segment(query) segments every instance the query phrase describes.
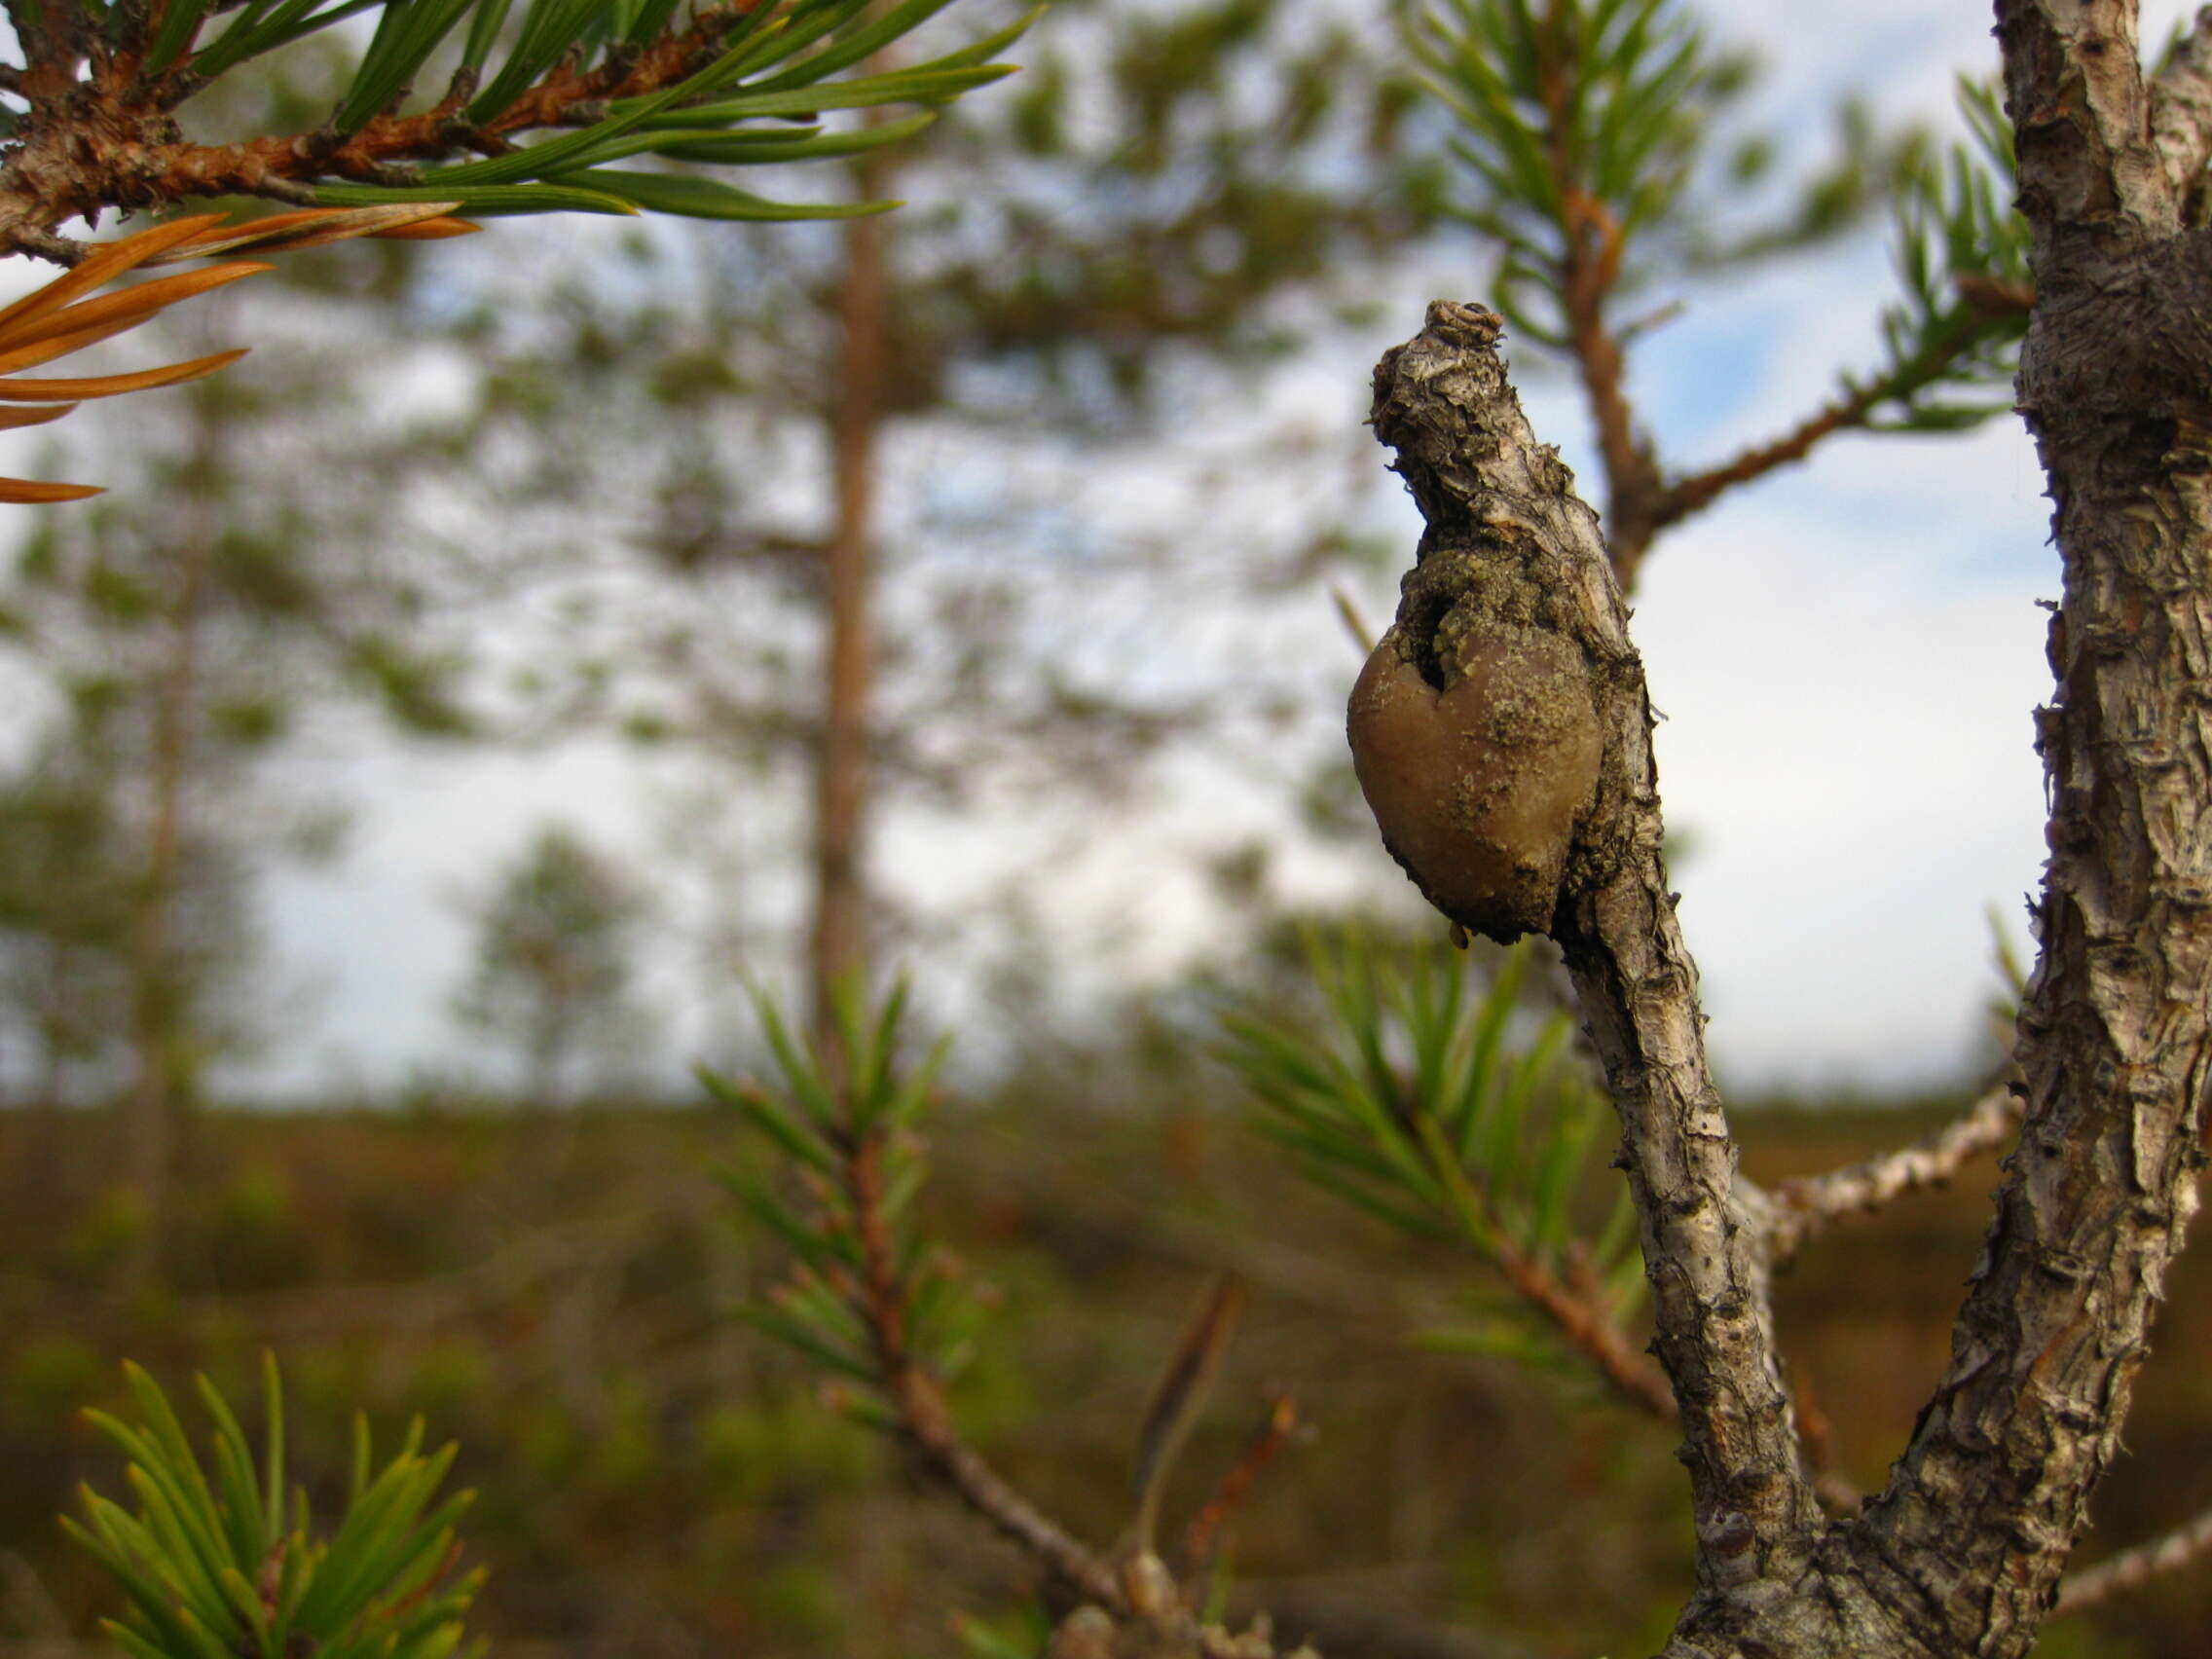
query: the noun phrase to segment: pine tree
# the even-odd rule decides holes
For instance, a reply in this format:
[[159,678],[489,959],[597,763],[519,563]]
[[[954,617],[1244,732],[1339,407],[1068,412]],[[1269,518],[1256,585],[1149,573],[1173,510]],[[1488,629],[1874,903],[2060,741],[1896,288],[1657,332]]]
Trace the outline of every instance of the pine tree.
[[477,930],[475,960],[454,1006],[459,1018],[471,1027],[515,1046],[521,1064],[523,1109],[540,1114],[569,1098],[579,1059],[615,1056],[635,1047],[646,1029],[645,1015],[635,1000],[634,967],[641,929],[647,912],[644,897],[608,857],[568,829],[542,827],[471,907]]
[[[1666,1639],[1668,1658],[2024,1655],[2054,1606],[2080,1606],[2202,1553],[2202,1523],[2069,1581],[2061,1577],[2117,1442],[2163,1280],[2194,1206],[2212,998],[2204,983],[2212,764],[2200,734],[2212,509],[2206,498],[2205,174],[2212,162],[2212,14],[2146,66],[2130,0],[1998,0],[2009,134],[1986,92],[1968,95],[1979,138],[1908,172],[1899,240],[1906,293],[1890,314],[1889,358],[1779,439],[1700,473],[1670,469],[1627,404],[1617,298],[1682,205],[1726,73],[1670,0],[1458,0],[1413,36],[1458,126],[1472,221],[1504,249],[1497,310],[1442,300],[1377,370],[1375,420],[1429,526],[1370,674],[1397,695],[1354,708],[1355,756],[1385,840],[1436,906],[1466,932],[1548,935],[1575,983],[1613,1107],[1664,1386],[1617,1339],[1628,1228],[1589,1235],[1570,1201],[1597,1115],[1536,1049],[1499,1061],[1509,999],[1469,1000],[1453,971],[1372,972],[1355,948],[1332,974],[1333,1025],[1286,1032],[1240,1026],[1263,1109],[1315,1175],[1406,1229],[1470,1248],[1578,1359],[1679,1426],[1693,1501],[1698,1588]],[[1766,1192],[1745,1179],[1706,1057],[1696,974],[1667,884],[1647,692],[1623,596],[1659,534],[1727,489],[1857,425],[1944,431],[1987,417],[2018,342],[2016,395],[2049,472],[2066,587],[2050,638],[2060,695],[2038,719],[2053,801],[2037,966],[2022,991],[2013,1078],[1929,1143]],[[809,1047],[765,1004],[776,1082],[716,1084],[770,1159],[732,1179],[737,1198],[791,1255],[792,1277],[752,1318],[840,1380],[845,1410],[896,1436],[922,1473],[958,1496],[1081,1602],[1049,1637],[1051,1659],[1264,1659],[1280,1649],[1265,1623],[1235,1636],[1209,1621],[1200,1592],[1210,1514],[1234,1504],[1289,1431],[1277,1408],[1179,1542],[1162,1550],[1161,1495],[1234,1324],[1235,1289],[1211,1294],[1169,1361],[1141,1429],[1130,1551],[1109,1557],[1051,1522],[961,1442],[946,1399],[976,1310],[912,1212],[942,1045],[916,1058],[903,1043],[904,989],[871,1005],[855,986],[832,1002],[830,1038]],[[450,1510],[420,1518],[445,1468],[412,1440],[383,1476],[361,1436],[351,1513],[326,1547],[285,1524],[277,1477],[257,1481],[242,1432],[215,1397],[216,1473],[204,1474],[160,1393],[134,1380],[146,1427],[110,1429],[135,1464],[140,1515],[93,1498],[87,1541],[133,1595],[132,1652],[214,1659],[229,1651],[452,1651],[467,1591],[443,1583]],[[1774,1348],[1771,1273],[1827,1229],[2009,1143],[2012,1152],[1942,1374],[1881,1494],[1845,1506],[1817,1480]],[[1590,402],[1607,487],[1606,530],[1523,416],[1497,347],[1507,327],[1572,357]],[[378,38],[415,39],[417,13]],[[860,30],[849,63],[884,44]],[[975,1632],[979,1651],[1028,1651]],[[1481,786],[1511,783],[1504,814]]]
[[[945,0],[919,0],[877,16],[863,0],[702,11],[679,19],[674,4],[596,5],[393,0],[359,52],[302,55],[354,6],[259,2],[226,15],[207,0],[24,7],[13,11],[22,62],[5,67],[5,89],[26,107],[5,117],[9,146],[0,160],[0,244],[71,269],[0,313],[0,393],[17,427],[66,417],[81,401],[201,382],[238,360],[240,349],[205,350],[157,369],[85,378],[21,374],[149,321],[172,306],[271,269],[257,258],[361,237],[437,240],[475,229],[455,213],[643,212],[752,222],[867,215],[891,203],[775,203],[695,169],[847,156],[895,139],[905,129],[834,130],[794,119],[905,102],[936,106],[1007,72],[987,61],[1025,22],[890,74],[847,73],[942,10]],[[43,530],[21,558],[22,591],[39,605],[39,647],[81,710],[88,676],[113,705],[148,792],[126,815],[143,840],[129,934],[133,1068],[117,1147],[157,1218],[176,1147],[178,1103],[195,1093],[209,1033],[195,1030],[178,943],[186,869],[204,861],[188,795],[210,743],[240,753],[271,742],[288,714],[284,693],[262,683],[266,652],[223,665],[249,682],[213,689],[212,635],[239,617],[281,620],[291,641],[332,626],[331,597],[288,548],[308,540],[304,510],[268,497],[269,521],[244,527],[244,466],[232,449],[236,404],[203,387],[157,491],[107,516]],[[420,727],[456,722],[426,656],[401,645],[388,614],[337,627],[346,667]],[[291,209],[238,224],[201,213],[95,246],[59,235],[69,220],[238,196],[277,201]],[[222,96],[282,49],[289,68],[322,72],[322,96],[289,84],[260,99]],[[0,485],[0,497],[22,503],[80,500],[95,488],[17,481]],[[229,136],[214,143],[185,138],[172,114],[187,103]],[[135,270],[210,258],[221,262],[99,293]],[[420,606],[421,593],[389,581],[382,603]],[[440,97],[417,98],[417,81],[443,76]],[[328,113],[295,131],[304,100]],[[640,157],[655,170],[606,165]]]
[[[869,153],[842,184],[854,200],[895,190],[920,200],[901,214],[825,232],[640,240],[641,301],[576,282],[556,301],[564,342],[549,350],[539,322],[485,320],[515,349],[485,380],[470,422],[433,440],[446,455],[515,455],[499,507],[533,547],[563,546],[594,620],[565,633],[570,711],[727,769],[718,808],[758,886],[794,864],[808,867],[804,955],[816,1028],[870,932],[909,944],[926,931],[911,889],[866,848],[893,812],[951,823],[1020,777],[1030,793],[1111,799],[1167,741],[1228,716],[1255,725],[1272,687],[1139,694],[1040,638],[1063,635],[1070,583],[1219,580],[1214,563],[1069,519],[1058,485],[1098,445],[1134,457],[1182,415],[1174,365],[1203,364],[1225,386],[1254,374],[1361,302],[1346,272],[1429,222],[1434,168],[1408,162],[1393,140],[1406,88],[1354,31],[1283,5],[1220,0],[1160,17],[1081,5],[1060,9],[1030,36],[1014,96],[968,102],[906,145]],[[1327,521],[1221,550],[1281,581],[1336,531]],[[788,851],[770,803],[810,823],[802,848]],[[616,451],[603,433],[650,432],[652,441]],[[804,497],[792,487],[799,465],[820,465]],[[639,555],[616,575],[609,547]],[[533,674],[561,678],[549,649]],[[530,457],[581,457],[554,469]]]
[[[1494,310],[1437,301],[1422,332],[1378,365],[1374,422],[1428,524],[1397,613],[1351,696],[1353,757],[1385,844],[1458,936],[1546,934],[1561,946],[1619,1121],[1626,1194],[1603,1226],[1576,1199],[1595,1177],[1602,1113],[1558,1067],[1565,1019],[1520,1050],[1510,982],[1470,998],[1457,965],[1394,968],[1358,943],[1315,958],[1329,1017],[1239,1016],[1234,1049],[1269,1127],[1317,1182],[1414,1235],[1456,1243],[1503,1280],[1517,1307],[1469,1345],[1585,1368],[1648,1418],[1681,1432],[1696,1516],[1698,1588],[1668,1640],[1669,1656],[2025,1653],[2051,1608],[2078,1609],[2200,1556],[2212,1529],[2199,1521],[2068,1581],[2060,1576],[2116,1436],[2158,1282],[2193,1203],[2200,1088],[2165,1038],[2208,1017],[2194,962],[2199,910],[2154,897],[2201,880],[2193,824],[2207,793],[2182,704],[2204,602],[2202,502],[2166,468],[2194,443],[2145,413],[2201,402],[2170,370],[2202,355],[2194,259],[2212,128],[2204,119],[2212,22],[2179,36],[2154,78],[2136,60],[2133,7],[2000,3],[2024,218],[2012,216],[2013,131],[1987,87],[1963,89],[1970,143],[1898,153],[1897,238],[1904,293],[1884,314],[1887,358],[1782,436],[1696,473],[1670,468],[1627,400],[1622,298],[1714,256],[1694,185],[1712,173],[1714,118],[1739,78],[1683,9],[1665,0],[1456,0],[1408,25],[1464,168],[1454,210],[1499,249]],[[2015,1073],[1929,1142],[1770,1192],[1744,1179],[1705,1055],[1695,975],[1667,885],[1647,695],[1622,600],[1660,535],[1730,490],[1852,428],[1940,434],[2001,414],[2024,333],[2018,379],[2055,478],[2069,587],[2051,647],[2065,707],[2043,714],[2055,805],[2041,964],[2024,990]],[[937,1394],[949,1369],[902,1334],[949,1302],[917,1275],[849,1266],[925,1260],[900,1234],[917,1105],[883,1062],[845,1083],[778,1043],[784,1087],[731,1091],[764,1142],[815,1173],[803,1210],[756,1181],[739,1196],[793,1249],[793,1278],[762,1323],[873,1392],[852,1405],[1083,1603],[1051,1636],[1051,1658],[1273,1652],[1264,1627],[1237,1636],[1203,1621],[1198,1559],[1155,1549],[1156,1480],[1202,1397],[1228,1325],[1219,1298],[1172,1359],[1143,1430],[1135,1554],[1099,1555],[1038,1513],[961,1446]],[[1775,1355],[1771,1274],[1843,1217],[1878,1207],[2012,1141],[2025,1123],[1942,1379],[1884,1493],[1847,1503],[1819,1467]],[[1502,336],[1569,360],[1588,399],[1608,499],[1602,521],[1524,418],[1497,349]],[[1815,188],[1803,212],[1733,240],[1753,255],[1824,228]],[[1626,1319],[1646,1291],[1655,1333],[1648,1364]],[[885,1054],[899,1013],[894,999],[865,1052]],[[2073,395],[2089,361],[2103,403]],[[2125,528],[2150,500],[2157,531]]]

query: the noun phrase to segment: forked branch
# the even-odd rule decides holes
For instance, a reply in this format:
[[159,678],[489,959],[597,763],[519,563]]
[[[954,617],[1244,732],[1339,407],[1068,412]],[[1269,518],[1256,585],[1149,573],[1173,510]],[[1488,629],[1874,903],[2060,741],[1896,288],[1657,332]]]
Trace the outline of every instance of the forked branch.
[[1997,11],[2039,308],[2023,349],[2017,396],[2048,477],[2065,585],[2048,653],[2059,684],[2039,724],[2051,803],[2046,881],[2036,906],[2042,954],[2023,996],[2015,1056],[2027,1086],[2021,1139],[1954,1334],[1951,1362],[1892,1478],[1851,1539],[1861,1570],[1888,1604],[1924,1607],[1931,1643],[2004,1659],[2026,1652],[2051,1602],[2097,1483],[2112,1460],[2156,1306],[2195,1202],[2205,1088],[2201,1062],[2212,1035],[2212,755],[2201,728],[2212,500],[2200,482],[2212,459],[2212,341],[2203,324],[2212,274],[2159,149],[2129,0],[1999,0]]
[[[784,1078],[779,1088],[734,1084],[703,1072],[708,1088],[739,1112],[777,1155],[775,1172],[742,1164],[723,1171],[733,1195],[794,1254],[793,1272],[776,1294],[745,1310],[750,1320],[856,1387],[844,1396],[848,1413],[896,1438],[921,1475],[956,1497],[1042,1567],[1076,1608],[1056,1631],[1050,1652],[1061,1659],[1275,1659],[1265,1625],[1238,1634],[1205,1621],[1151,1544],[1161,1484],[1200,1406],[1240,1296],[1232,1280],[1221,1281],[1167,1369],[1143,1436],[1136,1546],[1110,1560],[1087,1547],[1014,1490],[956,1431],[940,1382],[966,1338],[955,1322],[961,1301],[952,1268],[902,1221],[924,1174],[921,1133],[944,1042],[917,1065],[899,1058],[903,986],[866,1017],[857,980],[838,985],[830,1010],[831,1029],[811,1046],[798,1043],[772,1001],[758,999],[762,1025]],[[1190,1548],[1201,1554],[1295,1424],[1295,1412],[1281,1400],[1191,1530]]]

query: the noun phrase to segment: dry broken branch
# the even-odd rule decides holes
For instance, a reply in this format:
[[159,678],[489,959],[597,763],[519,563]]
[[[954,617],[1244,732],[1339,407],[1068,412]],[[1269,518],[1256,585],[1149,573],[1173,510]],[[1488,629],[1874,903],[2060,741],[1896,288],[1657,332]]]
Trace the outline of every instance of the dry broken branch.
[[1962,1117],[1909,1145],[1821,1175],[1779,1182],[1772,1190],[1773,1208],[1767,1245],[1775,1267],[1788,1263],[1805,1243],[1838,1220],[1874,1211],[1909,1194],[1946,1183],[1969,1162],[2010,1142],[2020,1121],[2022,1102],[2016,1087],[2009,1083],[1985,1092]]
[[2068,1576],[2061,1583],[2053,1613],[2061,1615],[2087,1611],[2124,1593],[2141,1587],[2156,1578],[2195,1564],[2212,1551],[2212,1509],[2208,1509],[2158,1538],[2121,1552],[2093,1567]]
[[[1662,829],[1648,736],[1653,717],[1596,515],[1573,494],[1571,474],[1531,433],[1496,354],[1501,319],[1481,308],[1437,302],[1420,336],[1386,354],[1377,369],[1374,423],[1427,521],[1416,570],[1408,576],[1395,629],[1382,642],[1448,683],[1460,663],[1538,664],[1534,679],[1496,697],[1522,711],[1506,727],[1485,727],[1502,783],[1516,790],[1567,796],[1593,729],[1602,755],[1585,808],[1563,824],[1512,827],[1522,842],[1492,856],[1509,907],[1462,899],[1462,915],[1549,916],[1573,977],[1623,1124],[1622,1161],[1640,1218],[1660,1354],[1679,1407],[1698,1527],[1700,1589],[1710,1598],[1761,1576],[1789,1574],[1810,1555],[1821,1522],[1773,1352],[1766,1266],[1735,1177],[1733,1146],[1705,1056],[1694,967],[1677,928],[1661,860]],[[1522,872],[1553,866],[1556,906]],[[1544,831],[1567,838],[1562,859],[1527,841]]]

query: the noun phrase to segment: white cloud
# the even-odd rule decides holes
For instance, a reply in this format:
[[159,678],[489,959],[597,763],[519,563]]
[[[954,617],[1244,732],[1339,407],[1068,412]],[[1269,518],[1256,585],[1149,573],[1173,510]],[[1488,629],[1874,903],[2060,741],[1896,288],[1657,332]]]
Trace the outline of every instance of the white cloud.
[[[1738,1080],[1919,1082],[1958,1064],[1992,986],[1985,904],[2013,918],[2040,866],[2042,793],[2028,713],[2048,691],[2037,597],[2056,590],[2039,471],[2016,422],[1999,421],[1970,440],[1844,439],[1680,530],[1652,558],[1638,604],[1637,633],[1666,722],[1657,737],[1668,814],[1696,840],[1680,878],[1683,922],[1705,976],[1717,1059]],[[407,1059],[453,1052],[443,1006],[467,945],[447,895],[483,877],[541,815],[560,814],[632,848],[651,842],[645,769],[615,749],[588,746],[494,760],[372,759],[354,782],[369,804],[346,863],[276,882],[269,910],[279,961],[329,978],[324,1017],[260,1073],[265,1084],[304,1084],[338,1065],[387,1082]],[[1835,263],[1799,260],[1674,323],[1638,355],[1635,388],[1680,461],[1714,459],[1810,411],[1843,369],[1872,360],[1875,315],[1889,288],[1882,253],[1868,246]],[[1796,8],[1734,0],[1713,7],[1716,34],[1759,45],[1772,70],[1761,107],[1802,124],[1850,84],[1875,90],[1884,114],[1947,120],[1953,73],[1995,62],[1984,11],[1905,0],[1862,0],[1837,28],[1808,29]],[[1202,928],[1206,902],[1161,855],[1200,832],[1247,829],[1220,780],[1102,839],[1061,896],[1071,909],[1130,917],[1167,940]],[[883,839],[886,862],[940,861],[939,881],[981,893],[1000,865],[1028,855],[984,827],[955,848],[901,829]],[[1370,350],[1363,347],[1327,365],[1299,363],[1263,393],[1268,409],[1357,410]],[[1104,459],[1084,494],[1171,531],[1198,497],[1185,482],[1114,469]],[[1584,415],[1573,387],[1556,375],[1528,384],[1530,413],[1590,481]],[[1143,632],[1123,615],[1083,613],[1069,623],[1119,648]],[[1471,294],[1489,261],[1463,246],[1449,281]],[[1316,594],[1310,636],[1333,641],[1337,626]],[[1400,338],[1416,325],[1418,298],[1388,330]],[[2181,12],[2152,7],[2149,35]],[[1398,270],[1386,285],[1412,295],[1412,276]],[[564,234],[603,239],[608,228],[585,224]]]
[[[1723,517],[1654,557],[1636,623],[1655,700],[1668,717],[1656,738],[1669,822],[1691,835],[1680,916],[1707,981],[1714,1050],[1722,1066],[1764,1083],[1854,1077],[1882,1084],[1931,1081],[1967,1058],[1977,1012],[1995,986],[1985,908],[1995,903],[2018,932],[2019,896],[2040,882],[2043,771],[2032,750],[2031,709],[2049,692],[2036,559],[1992,570],[1944,542],[1939,512],[1917,535],[1870,535],[1848,516],[1823,515],[1825,479]],[[2010,460],[1997,444],[1952,450],[1954,490],[1965,502],[2001,500]]]

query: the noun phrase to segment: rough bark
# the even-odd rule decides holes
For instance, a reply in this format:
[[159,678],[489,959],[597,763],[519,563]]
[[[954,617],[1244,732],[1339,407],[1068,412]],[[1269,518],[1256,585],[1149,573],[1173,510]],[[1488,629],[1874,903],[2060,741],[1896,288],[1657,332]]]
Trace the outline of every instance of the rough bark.
[[1795,1575],[1821,1523],[1772,1350],[1761,1223],[1736,1179],[1735,1155],[1705,1055],[1694,967],[1677,928],[1659,852],[1663,835],[1649,738],[1653,716],[1599,524],[1553,450],[1536,443],[1495,353],[1500,319],[1477,307],[1431,305],[1424,332],[1377,367],[1374,424],[1428,521],[1395,630],[1438,640],[1472,610],[1574,645],[1601,728],[1604,755],[1597,789],[1566,850],[1566,875],[1548,930],[1564,946],[1624,1125],[1620,1161],[1638,1207],[1658,1330],[1656,1346],[1680,1407],[1698,1530],[1700,1597],[1723,1597],[1736,1584]]
[[1981,1655],[2024,1653],[2052,1599],[2095,1484],[2112,1457],[2165,1271],[2194,1206],[2212,987],[2212,750],[2204,716],[2212,695],[2212,603],[2205,578],[2212,535],[2207,388],[2212,388],[2212,300],[2202,235],[2185,232],[2183,196],[2154,136],[2131,3],[2003,0],[1997,10],[2040,303],[2023,352],[2018,397],[2049,478],[2065,596],[2049,632],[2057,697],[2038,718],[2052,804],[2046,884],[2037,908],[2042,952],[2021,1012],[2017,1058],[2029,1086],[2024,1127],[1954,1340],[1952,1362],[1890,1484],[1851,1541],[1862,1569],[1934,1637]]
[[2023,1128],[1955,1335],[1953,1356],[1884,1493],[1853,1521],[1827,1522],[1812,1500],[1774,1357],[1766,1273],[1793,1222],[1736,1175],[1733,1147],[1705,1061],[1694,972],[1667,893],[1645,688],[1596,521],[1555,456],[1530,434],[1496,357],[1497,318],[1473,307],[1432,306],[1426,330],[1378,368],[1375,423],[1429,523],[1398,619],[1408,661],[1443,662],[1485,626],[1531,627],[1577,646],[1605,739],[1599,785],[1569,833],[1550,932],[1566,952],[1622,1120],[1621,1161],[1640,1213],[1661,1358],[1679,1401],[1698,1529],[1699,1586],[1667,1649],[1673,1659],[2021,1655],[2051,1606],[2097,1479],[2111,1460],[2164,1273],[2193,1207],[2212,1025],[2212,605],[2205,569],[2212,550],[2212,252],[2187,223],[2194,181],[2171,164],[2188,100],[2166,94],[2157,135],[2126,4],[2008,0],[1999,7],[2027,211],[2036,229],[2037,314],[2023,357],[2020,399],[2049,475],[2066,580],[2049,645],[2059,695],[2038,720],[2053,799],[2037,967],[2022,1009],[2017,1058],[2027,1083]]

